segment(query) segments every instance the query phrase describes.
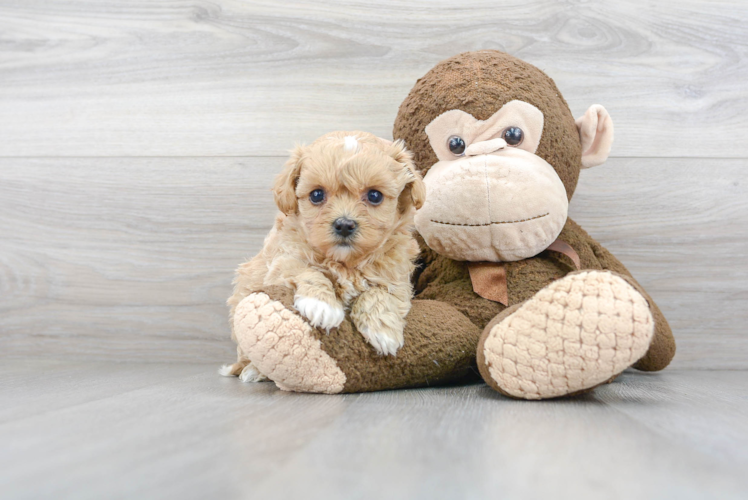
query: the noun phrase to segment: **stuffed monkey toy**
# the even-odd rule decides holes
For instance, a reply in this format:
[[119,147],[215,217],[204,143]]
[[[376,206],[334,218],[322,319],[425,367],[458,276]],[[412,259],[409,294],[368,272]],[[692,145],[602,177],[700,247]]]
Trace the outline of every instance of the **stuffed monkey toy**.
[[534,66],[497,50],[462,53],[438,64],[418,81],[398,110],[393,136],[406,142],[426,183],[426,202],[414,217],[421,244],[420,265],[413,279],[416,292],[404,331],[405,345],[393,356],[379,356],[348,320],[329,332],[313,328],[293,309],[293,291],[272,286],[248,296],[237,306],[233,324],[237,342],[258,370],[286,390],[329,393],[369,391],[440,384],[468,379],[479,374],[487,384],[505,396],[524,399],[543,399],[578,394],[610,381],[629,367],[650,372],[665,368],[674,356],[675,344],[669,325],[654,302],[619,261],[566,215],[581,169],[600,165],[607,159],[613,139],[613,123],[603,106],[593,105],[576,121],[552,79]]

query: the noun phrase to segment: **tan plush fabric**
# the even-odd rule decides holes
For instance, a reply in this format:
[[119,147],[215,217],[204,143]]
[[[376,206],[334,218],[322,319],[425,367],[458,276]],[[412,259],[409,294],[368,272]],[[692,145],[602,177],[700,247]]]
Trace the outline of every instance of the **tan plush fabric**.
[[338,367],[334,359],[321,349],[320,342],[311,335],[312,328],[299,316],[291,312],[280,302],[271,300],[266,293],[254,293],[245,298],[237,307],[234,317],[234,329],[238,344],[244,353],[262,373],[275,382],[281,389],[289,391],[316,392],[332,394],[342,392],[346,382],[346,376]]
[[505,265],[501,263],[483,262],[469,262],[468,267],[470,278],[474,292],[481,297],[501,304],[507,307],[508,303],[507,273]]
[[546,250],[558,252],[570,258],[577,270],[581,269],[581,261],[578,254],[576,252],[569,244],[560,239],[556,239]]
[[516,261],[536,255],[549,246],[558,236],[567,218],[568,202],[564,185],[552,167],[536,155],[517,148],[506,148],[494,154],[460,158],[450,161],[440,161],[429,170],[424,179],[426,187],[426,201],[414,218],[417,229],[431,249],[454,260],[500,262]]
[[575,123],[578,128],[583,152],[581,160],[582,168],[590,168],[601,164],[608,158],[614,138],[614,128],[612,120],[604,107],[596,104],[590,107],[583,116],[577,119]]
[[479,367],[485,379],[503,393],[522,399],[541,399],[563,396],[596,386],[614,377],[633,364],[646,353],[654,332],[654,321],[646,300],[636,289],[623,279],[610,272],[590,271],[570,274],[543,289],[487,331],[479,347]]

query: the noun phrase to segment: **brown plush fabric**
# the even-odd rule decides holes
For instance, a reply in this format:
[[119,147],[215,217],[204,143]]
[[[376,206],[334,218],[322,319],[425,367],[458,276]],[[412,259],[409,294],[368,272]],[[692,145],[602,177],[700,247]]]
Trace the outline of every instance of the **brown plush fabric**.
[[448,110],[460,109],[480,120],[487,120],[505,104],[513,100],[520,100],[533,105],[542,111],[545,117],[541,141],[535,153],[554,167],[565,186],[570,200],[577,183],[581,164],[581,144],[575,122],[566,102],[550,77],[532,65],[500,51],[486,50],[460,54],[439,63],[418,81],[400,107],[394,126],[393,138],[405,140],[406,145],[414,154],[415,163],[424,175],[438,160],[430,145],[424,128],[436,117]]
[[405,344],[395,356],[379,356],[355,329],[351,322],[347,321],[329,335],[317,331],[324,350],[337,361],[338,365],[348,378],[343,392],[358,392],[407,387],[435,385],[472,376],[477,377],[474,352],[481,331],[450,305],[442,302],[415,300],[408,317],[412,320],[406,324],[404,332]]
[[[323,350],[334,359],[347,378],[343,392],[360,392],[433,385],[469,379],[479,380],[475,359],[475,350],[481,331],[453,307],[441,302],[415,300],[404,332],[405,344],[395,356],[380,356],[347,319],[339,327],[328,332],[318,329],[313,330],[314,337],[320,340]],[[261,290],[270,297],[282,303],[293,312],[293,292],[283,287],[275,286]]]

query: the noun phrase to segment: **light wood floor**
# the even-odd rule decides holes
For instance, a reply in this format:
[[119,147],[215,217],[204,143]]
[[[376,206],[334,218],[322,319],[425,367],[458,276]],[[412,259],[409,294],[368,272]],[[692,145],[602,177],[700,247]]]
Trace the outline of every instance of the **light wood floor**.
[[482,384],[465,386],[336,396],[283,393],[271,383],[249,384],[218,376],[214,365],[9,362],[0,367],[0,498],[102,499],[107,498],[267,499],[272,498],[336,499],[373,498],[418,499],[518,498],[633,499],[748,498],[748,373],[741,371],[668,371],[654,375],[628,373],[593,394],[570,400],[527,402],[505,399]]

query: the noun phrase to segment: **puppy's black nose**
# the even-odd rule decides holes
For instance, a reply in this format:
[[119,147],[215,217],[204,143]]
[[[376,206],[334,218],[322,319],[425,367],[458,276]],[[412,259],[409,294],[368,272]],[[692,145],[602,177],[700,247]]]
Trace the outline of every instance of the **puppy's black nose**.
[[333,222],[333,228],[335,233],[343,237],[348,237],[355,232],[356,228],[356,222],[350,219],[344,217],[340,217]]

